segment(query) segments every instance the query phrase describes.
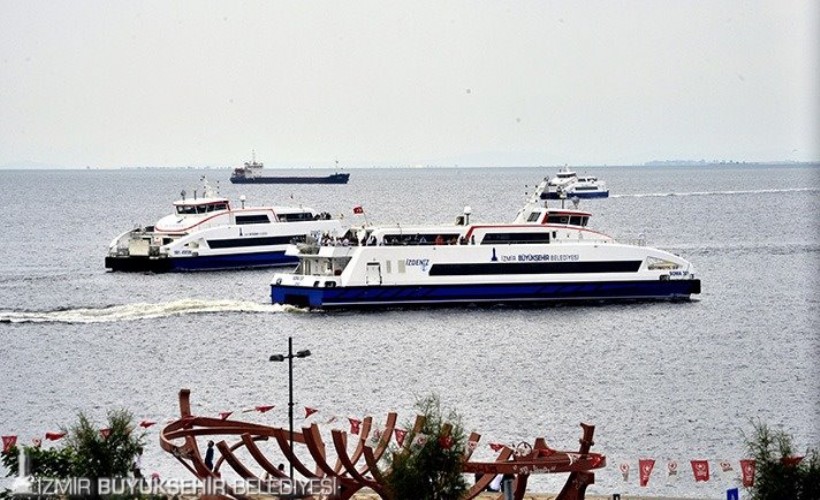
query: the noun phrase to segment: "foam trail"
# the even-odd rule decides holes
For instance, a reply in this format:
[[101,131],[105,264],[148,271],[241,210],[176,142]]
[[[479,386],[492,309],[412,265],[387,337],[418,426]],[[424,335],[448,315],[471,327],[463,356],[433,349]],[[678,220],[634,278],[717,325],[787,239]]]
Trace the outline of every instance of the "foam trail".
[[647,193],[625,194],[619,194],[611,195],[612,198],[630,198],[653,197],[688,196],[703,196],[726,195],[770,194],[775,193],[787,193],[810,192],[820,192],[820,188],[793,188],[791,189],[771,189],[749,190],[735,190],[713,191],[691,192],[675,193],[677,192],[661,193]]
[[140,303],[94,308],[84,308],[44,311],[0,311],[0,323],[100,323],[130,321],[193,314],[228,312],[267,313],[278,313],[288,311],[300,311],[300,309],[275,305],[233,300],[213,300],[183,299],[175,301],[154,304],[148,303]]

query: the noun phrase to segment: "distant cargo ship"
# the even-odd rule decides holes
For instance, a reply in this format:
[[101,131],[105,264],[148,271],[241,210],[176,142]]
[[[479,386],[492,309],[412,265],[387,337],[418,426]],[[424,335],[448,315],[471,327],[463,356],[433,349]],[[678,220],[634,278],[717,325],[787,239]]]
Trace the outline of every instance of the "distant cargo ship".
[[244,163],[244,166],[235,168],[229,180],[235,184],[342,184],[346,184],[349,179],[350,173],[336,173],[326,176],[266,176],[262,173],[263,163],[255,161],[255,153],[252,161]]

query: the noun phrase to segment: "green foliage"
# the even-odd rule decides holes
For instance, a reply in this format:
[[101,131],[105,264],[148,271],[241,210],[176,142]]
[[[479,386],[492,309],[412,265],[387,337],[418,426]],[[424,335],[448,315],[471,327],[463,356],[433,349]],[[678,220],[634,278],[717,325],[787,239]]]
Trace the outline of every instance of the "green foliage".
[[[416,406],[420,414],[426,418],[425,424],[420,432],[428,437],[424,446],[411,446],[409,451],[395,450],[390,460],[390,468],[385,478],[386,486],[393,500],[445,500],[461,498],[468,488],[462,473],[462,461],[466,440],[460,417],[454,412],[450,412],[445,419],[443,415],[439,398],[435,394],[417,401]],[[416,436],[411,432],[406,435],[407,442],[412,443]]]
[[[803,454],[795,451],[791,436],[781,429],[774,430],[759,421],[752,421],[753,435],[749,437],[744,435],[747,448],[755,461],[756,468],[754,486],[748,489],[752,500],[779,500],[783,499],[800,500],[820,500],[820,453],[814,448]],[[798,465],[788,465],[781,460],[785,457],[792,457],[796,455],[805,457]]]
[[116,410],[108,413],[108,422],[107,427],[111,430],[107,438],[101,435],[100,428],[92,423],[83,413],[79,414],[77,423],[69,429],[69,433],[64,444],[73,450],[74,456],[72,471],[75,477],[98,478],[126,477],[131,470],[134,458],[144,445],[144,434],[134,435],[133,417],[131,413],[126,410]]
[[[22,447],[29,462],[29,475],[38,477],[61,478],[66,478],[70,476],[74,457],[72,448],[45,448],[24,446]],[[0,459],[8,472],[7,477],[18,476],[20,447],[14,446],[6,453],[0,453]]]

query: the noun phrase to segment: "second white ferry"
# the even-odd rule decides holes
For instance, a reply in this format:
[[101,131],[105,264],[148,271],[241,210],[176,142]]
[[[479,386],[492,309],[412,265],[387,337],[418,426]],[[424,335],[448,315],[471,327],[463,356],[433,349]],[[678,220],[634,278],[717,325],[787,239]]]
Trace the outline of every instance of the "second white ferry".
[[298,258],[285,254],[285,249],[295,241],[304,241],[311,233],[340,235],[344,232],[340,220],[331,218],[330,214],[299,206],[246,207],[242,196],[240,208],[232,207],[229,200],[215,193],[203,177],[203,191],[199,197],[196,192],[189,198],[183,190],[181,199],[173,203],[174,212],[162,218],[153,226],[141,227],[122,233],[111,242],[104,266],[115,271],[159,272],[228,269],[279,266],[295,266]]
[[343,239],[312,241],[288,247],[287,254],[299,259],[298,267],[291,273],[275,273],[271,287],[271,302],[313,308],[349,308],[471,303],[516,303],[585,300],[662,299],[689,299],[691,295],[700,293],[700,282],[691,263],[673,253],[645,246],[644,242],[622,243],[587,227],[590,213],[576,209],[547,207],[541,196],[550,187],[545,179],[511,224],[471,224],[469,209],[453,226],[396,226],[366,227],[350,231]]

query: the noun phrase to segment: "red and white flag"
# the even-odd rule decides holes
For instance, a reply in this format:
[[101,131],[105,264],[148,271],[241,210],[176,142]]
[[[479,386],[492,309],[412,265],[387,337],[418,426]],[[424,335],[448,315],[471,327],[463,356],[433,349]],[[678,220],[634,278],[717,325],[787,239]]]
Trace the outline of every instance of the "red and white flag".
[[233,412],[231,411],[227,411],[223,412],[220,412],[219,415],[222,420],[225,420],[231,416]]
[[58,440],[64,437],[67,433],[63,432],[46,432],[45,434],[45,438],[49,440],[54,441]]
[[411,445],[412,447],[416,447],[423,448],[427,442],[429,437],[425,434],[421,433],[418,433],[414,438]]
[[104,429],[100,429],[100,434],[103,439],[107,439],[110,435],[112,430],[109,428],[102,428]]
[[723,473],[728,473],[733,471],[733,468],[730,462],[726,460],[722,460],[718,463],[720,468]]
[[144,428],[148,428],[156,424],[156,422],[147,420],[144,420],[139,423],[139,426]]
[[667,464],[668,476],[673,477],[677,477],[678,469],[678,465],[677,461],[673,460],[669,460]]
[[756,468],[756,464],[755,460],[751,459],[744,459],[740,460],[740,464],[742,476],[742,483],[744,487],[753,487],[754,483]]
[[639,476],[640,486],[645,487],[647,486],[653,469],[655,464],[655,459],[639,459]]
[[362,206],[360,205],[358,205],[353,207],[353,213],[356,214],[363,214],[364,212],[364,210]]
[[709,482],[709,465],[707,460],[691,460],[691,464],[694,476],[696,482]]
[[380,441],[382,437],[383,431],[380,429],[375,429],[371,434],[368,440],[368,445],[369,443],[372,447],[373,446],[377,445]]
[[349,418],[348,418],[350,425],[350,433],[353,434],[359,434],[360,430],[361,421],[357,419]]
[[629,473],[630,467],[629,463],[625,462],[624,462],[619,465],[619,468],[625,482],[628,481],[629,477]]
[[490,448],[494,451],[497,452],[501,450],[505,447],[505,445],[501,443],[489,443]]
[[407,431],[402,429],[396,428],[394,430],[396,441],[399,446],[403,446],[404,441]]
[[304,407],[305,413],[305,417],[306,419],[310,417],[313,414],[318,412],[319,410],[314,408],[306,407]]
[[469,451],[473,452],[477,449],[478,445],[478,441],[472,440],[471,440],[467,442],[467,447]]
[[10,449],[16,445],[17,439],[17,435],[10,435],[8,436],[2,436],[3,450],[4,453],[8,453]]
[[32,442],[33,447],[37,448],[41,447],[42,443],[42,439],[38,438],[34,438],[33,437]]
[[439,444],[443,449],[448,450],[452,447],[453,442],[453,438],[450,436],[441,436],[439,439]]
[[790,456],[786,457],[782,457],[781,460],[782,463],[787,466],[793,467],[797,465],[802,461],[804,457],[802,456]]
[[259,412],[261,413],[265,413],[273,409],[275,407],[272,405],[268,405],[270,406],[256,406],[254,409]]

